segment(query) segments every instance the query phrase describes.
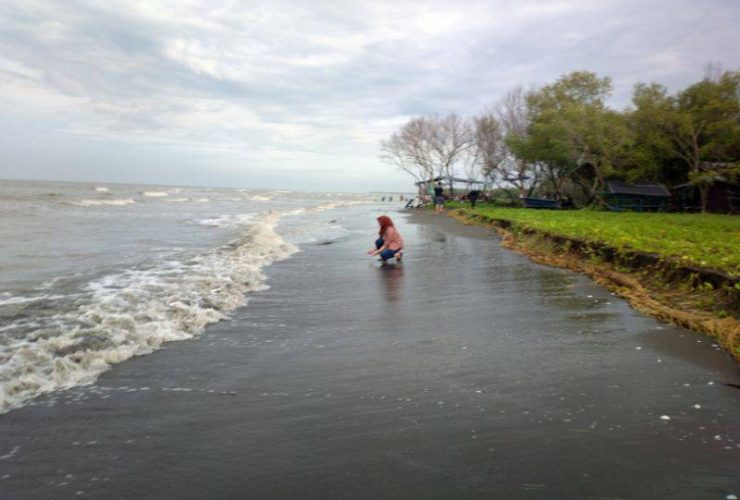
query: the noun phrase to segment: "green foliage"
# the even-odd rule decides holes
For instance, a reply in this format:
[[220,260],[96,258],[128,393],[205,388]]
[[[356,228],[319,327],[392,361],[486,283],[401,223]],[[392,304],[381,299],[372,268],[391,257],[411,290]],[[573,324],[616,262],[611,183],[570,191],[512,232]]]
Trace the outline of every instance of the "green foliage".
[[435,116],[414,118],[382,145],[383,159],[395,164],[420,179],[443,173],[451,174],[457,164],[465,167],[467,177],[477,172],[498,187],[515,187],[512,198],[522,196],[569,197],[580,205],[602,206],[606,181],[611,178],[632,182],[651,181],[675,186],[689,182],[695,185],[705,209],[710,186],[719,179],[740,182],[740,71],[729,71],[705,78],[675,93],[658,83],[635,84],[631,107],[626,110],[611,109],[606,103],[612,89],[611,79],[586,71],[575,71],[523,96],[523,91],[514,89],[495,108],[475,118],[473,129],[455,114],[442,120]]
[[[740,71],[724,73],[716,79],[706,78],[671,96],[664,85],[639,83],[634,87],[633,108],[622,112],[609,109],[605,103],[611,91],[611,80],[607,77],[601,78],[591,72],[579,71],[561,77],[556,81],[528,94],[527,101],[531,122],[525,135],[508,135],[505,142],[515,157],[539,165],[542,175],[541,183],[547,183],[554,194],[560,194],[567,178],[588,189],[591,200],[598,200],[606,178],[614,177],[633,182],[654,181],[674,185],[688,181],[705,188],[717,179],[718,173],[699,166],[703,162],[740,163]],[[740,176],[739,168],[729,169],[724,167],[722,177]]]
[[697,136],[698,159],[712,161],[732,161],[737,159],[738,148],[740,148],[740,71],[736,72],[726,72],[716,80],[705,79],[691,86],[679,93],[676,99],[678,111],[681,118],[681,132],[692,137]]
[[[689,181],[700,187],[710,186],[717,178],[719,173],[700,167],[703,162],[740,162],[740,71],[724,73],[716,79],[705,78],[670,97],[665,86],[657,84],[636,84],[633,96],[634,109],[626,113],[631,129],[635,132],[636,142],[630,153],[623,176],[631,180],[640,178],[663,181]],[[726,176],[728,172],[725,168],[721,175]]]
[[590,184],[590,196],[597,197],[603,190],[605,178],[612,174],[627,155],[627,149],[634,142],[624,115],[606,108],[605,101],[611,91],[611,79],[601,78],[591,72],[574,72],[535,92],[530,93],[527,98],[531,119],[531,123],[527,137],[510,137],[509,146],[514,154],[530,162],[539,163],[545,172],[545,176],[554,188],[555,194],[559,193],[564,179],[578,176]]
[[[631,150],[625,163],[624,174],[625,179],[632,182],[639,180],[664,181],[671,179],[666,171],[676,155],[670,132],[676,128],[677,116],[674,109],[674,101],[668,94],[666,87],[658,84],[647,85],[639,82],[635,87],[633,97],[633,103],[635,108],[626,114],[627,121],[634,134],[635,142],[634,146]],[[680,177],[675,181],[686,181]]]
[[732,216],[709,214],[622,213],[604,212],[588,210],[566,211],[546,211],[522,209],[482,207],[475,212],[494,218],[512,221],[520,229],[530,228],[561,236],[570,237],[592,242],[601,242],[620,249],[652,253],[684,261],[689,265],[720,269],[734,276],[740,276],[740,218]]

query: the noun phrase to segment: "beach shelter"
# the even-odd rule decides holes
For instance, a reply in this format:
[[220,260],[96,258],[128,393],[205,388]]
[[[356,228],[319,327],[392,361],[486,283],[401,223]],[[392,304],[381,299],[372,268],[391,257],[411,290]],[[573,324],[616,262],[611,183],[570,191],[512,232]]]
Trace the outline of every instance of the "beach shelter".
[[[708,212],[736,214],[740,212],[740,183],[736,182],[737,175],[738,163],[714,162],[701,162],[698,169],[712,181],[705,188],[706,208]],[[674,198],[679,209],[686,211],[696,211],[701,210],[701,198],[700,187],[695,183],[690,182],[672,187]]]
[[414,184],[417,186],[419,196],[427,196],[433,194],[433,189],[437,182],[441,182],[444,188],[449,191],[450,196],[454,194],[455,189],[459,189],[466,191],[474,187],[481,190],[486,186],[486,182],[473,179],[468,179],[451,176],[439,176],[427,180],[419,181]]
[[604,198],[611,209],[619,211],[624,210],[644,211],[659,210],[670,208],[671,194],[665,185],[658,183],[637,183],[633,184],[618,180],[606,181],[606,190],[604,194]]
[[[720,178],[716,178],[707,189],[706,196],[706,205],[707,211],[717,213],[729,213],[733,214],[740,213],[740,184],[735,183],[725,179]],[[701,196],[699,191],[699,187],[691,183],[686,183],[671,188],[674,194],[674,198],[679,209],[683,211],[697,211],[701,210]]]

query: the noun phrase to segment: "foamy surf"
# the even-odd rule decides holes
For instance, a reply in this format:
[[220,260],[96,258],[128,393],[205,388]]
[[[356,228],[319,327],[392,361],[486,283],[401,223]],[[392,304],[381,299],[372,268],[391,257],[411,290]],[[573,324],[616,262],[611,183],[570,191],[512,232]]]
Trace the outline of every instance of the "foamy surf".
[[169,195],[169,193],[165,191],[143,191],[141,194],[148,197],[165,197]]
[[132,204],[136,203],[134,199],[128,198],[124,199],[85,199],[76,201],[72,201],[66,202],[72,205],[81,207],[102,206],[123,206]]
[[[165,342],[189,339],[201,333],[207,325],[227,317],[230,312],[247,302],[246,293],[266,288],[263,268],[273,262],[287,258],[299,249],[274,231],[279,214],[270,214],[246,225],[239,239],[212,251],[180,260],[166,260],[148,268],[131,269],[91,281],[67,310],[40,307],[33,313],[34,329],[20,337],[11,333],[1,338],[5,345],[0,345],[0,412],[7,412],[42,394],[92,382],[113,365],[139,355],[148,354],[156,350]],[[23,307],[23,301],[14,301],[14,307]],[[29,323],[16,325],[21,332]]]
[[255,219],[255,214],[246,213],[248,214],[226,215],[201,219],[196,221],[199,225],[218,227],[232,227],[242,225]]
[[281,215],[288,216],[295,216],[304,215],[310,213],[317,213],[338,208],[349,207],[366,203],[363,201],[350,201],[341,203],[333,202],[320,205],[314,207],[290,209],[280,212]]

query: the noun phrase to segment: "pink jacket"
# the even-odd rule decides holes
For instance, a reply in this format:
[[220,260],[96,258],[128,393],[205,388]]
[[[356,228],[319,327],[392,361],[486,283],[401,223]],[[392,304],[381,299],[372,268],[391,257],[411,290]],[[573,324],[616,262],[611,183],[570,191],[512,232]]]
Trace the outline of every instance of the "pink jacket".
[[389,226],[386,230],[383,235],[384,244],[388,249],[393,250],[398,250],[404,248],[404,243],[403,239],[398,231],[393,226]]

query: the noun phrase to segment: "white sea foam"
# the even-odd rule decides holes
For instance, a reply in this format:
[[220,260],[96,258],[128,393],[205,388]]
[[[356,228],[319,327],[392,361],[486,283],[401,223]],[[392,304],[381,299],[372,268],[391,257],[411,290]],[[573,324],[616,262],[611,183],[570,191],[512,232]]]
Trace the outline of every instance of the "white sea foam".
[[165,197],[169,195],[169,193],[165,191],[143,191],[141,194],[148,197]]
[[105,187],[101,187],[97,186],[93,189],[97,192],[108,192],[109,190],[109,188]]
[[210,202],[210,199],[206,197],[199,197],[197,198],[191,198],[191,202],[192,201],[200,203],[206,203]]
[[123,206],[132,204],[136,203],[134,199],[128,198],[124,199],[85,199],[76,201],[72,201],[66,202],[72,205],[83,207],[98,206]]
[[256,201],[268,201],[272,200],[273,196],[265,195],[254,195],[250,197],[251,200]]
[[172,203],[178,203],[185,202],[189,201],[189,198],[180,197],[178,198],[167,198],[165,201]]
[[282,212],[282,215],[289,216],[295,216],[302,215],[306,213],[306,209],[304,208],[295,208],[297,209],[292,209],[286,210]]
[[362,201],[347,201],[345,202],[333,202],[307,208],[302,208],[290,209],[280,212],[281,215],[290,216],[294,216],[303,215],[309,213],[316,213],[343,207],[348,207],[366,203]]
[[42,300],[51,300],[58,299],[66,297],[62,295],[49,295],[45,294],[34,296],[13,296],[9,294],[4,293],[0,299],[0,306],[14,305],[21,304],[27,304],[32,302],[36,302]]
[[149,269],[132,269],[88,282],[85,298],[78,298],[74,307],[63,312],[50,313],[42,318],[43,310],[33,319],[42,323],[42,327],[0,346],[0,412],[8,411],[41,394],[94,382],[98,376],[112,365],[136,356],[151,353],[165,342],[191,338],[199,334],[207,324],[221,320],[237,307],[246,303],[245,293],[266,288],[262,267],[286,258],[298,250],[274,231],[279,215],[270,214],[245,226],[241,238],[213,251],[185,259],[164,261]]
[[254,220],[256,214],[247,213],[247,214],[224,215],[222,216],[207,218],[198,220],[197,223],[201,225],[217,227],[230,227],[242,225],[250,222]]

